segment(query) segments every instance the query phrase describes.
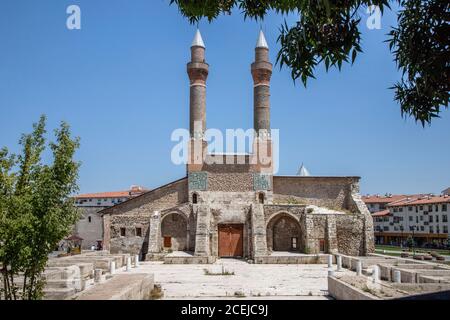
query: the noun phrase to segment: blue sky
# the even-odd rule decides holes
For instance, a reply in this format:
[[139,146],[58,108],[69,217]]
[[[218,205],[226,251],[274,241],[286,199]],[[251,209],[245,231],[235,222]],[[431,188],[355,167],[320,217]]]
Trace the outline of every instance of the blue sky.
[[[81,146],[76,156],[82,163],[79,182],[81,192],[123,190],[134,184],[155,187],[185,175],[185,167],[171,164],[170,153],[175,143],[169,140],[173,129],[188,127],[189,83],[185,68],[190,56],[189,49],[195,30],[167,0],[44,0],[2,0],[0,15],[0,146],[7,146],[13,153],[18,151],[17,142],[21,133],[28,132],[41,114],[47,114],[49,132],[56,128],[61,120],[69,122],[75,135],[81,137]],[[295,174],[302,161],[313,175],[361,175],[361,193],[397,193],[438,192],[450,186],[450,150],[448,142],[450,135],[450,114],[446,111],[428,127],[423,128],[412,120],[401,118],[399,106],[393,101],[393,92],[388,88],[400,77],[384,40],[390,26],[395,24],[395,16],[389,12],[382,17],[382,30],[369,30],[362,24],[364,54],[359,56],[354,66],[344,65],[341,72],[317,69],[317,80],[311,80],[306,89],[300,84],[294,85],[287,70],[275,67],[272,79],[271,113],[272,127],[280,129],[280,175]],[[231,16],[222,16],[212,24],[201,22],[200,27],[207,49],[206,55],[210,68],[207,92],[207,125],[211,128],[248,128],[252,126],[252,81],[250,70],[259,24],[249,20],[244,22],[243,16],[236,12]],[[271,50],[271,58],[274,63],[279,46],[276,41],[279,28],[285,17],[271,13],[262,25]],[[82,15],[82,30],[66,29],[66,8],[72,4],[80,5]]]

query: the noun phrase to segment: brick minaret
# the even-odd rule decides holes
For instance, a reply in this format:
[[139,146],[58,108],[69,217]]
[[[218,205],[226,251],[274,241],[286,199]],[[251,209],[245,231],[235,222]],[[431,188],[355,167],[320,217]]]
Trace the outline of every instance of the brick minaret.
[[272,65],[269,61],[269,49],[262,30],[260,31],[255,51],[255,61],[251,66],[251,71],[254,83],[254,129],[259,136],[262,134],[270,134],[270,81],[272,73]]
[[255,137],[253,145],[253,158],[252,163],[256,164],[255,171],[267,174],[273,174],[273,165],[271,133],[270,120],[270,81],[272,73],[272,65],[269,60],[269,49],[262,30],[261,29],[257,42],[255,50],[255,61],[251,66],[251,71],[254,83],[254,123]]
[[190,133],[191,141],[190,145],[188,171],[195,171],[200,170],[206,144],[203,139],[206,128],[206,81],[208,74],[209,66],[205,61],[205,46],[199,30],[197,30],[191,46],[191,60],[187,65],[187,71],[190,81]]

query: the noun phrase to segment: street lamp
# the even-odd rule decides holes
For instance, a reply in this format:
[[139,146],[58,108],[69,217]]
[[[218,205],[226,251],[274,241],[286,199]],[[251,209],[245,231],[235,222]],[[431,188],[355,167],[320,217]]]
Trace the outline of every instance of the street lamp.
[[415,255],[415,245],[414,247],[415,243],[414,233],[417,227],[418,230],[418,227],[416,226],[412,226],[412,238],[413,242],[412,240],[413,250],[413,255]]
[[403,232],[404,230],[403,225],[400,225],[401,236],[400,241],[400,247],[403,248]]

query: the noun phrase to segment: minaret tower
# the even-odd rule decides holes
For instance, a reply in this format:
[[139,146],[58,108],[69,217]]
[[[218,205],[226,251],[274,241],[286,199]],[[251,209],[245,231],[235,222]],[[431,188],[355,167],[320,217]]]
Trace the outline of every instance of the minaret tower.
[[206,149],[206,144],[204,139],[204,135],[206,128],[206,81],[208,76],[209,66],[205,61],[205,46],[200,31],[197,29],[194,39],[191,46],[191,60],[187,65],[187,71],[190,81],[190,138],[188,171],[195,171],[200,170],[203,160],[203,153]]
[[254,83],[254,129],[258,136],[265,135],[270,135],[270,81],[272,73],[272,65],[269,60],[269,49],[263,32],[261,29],[257,42],[255,50],[255,61],[251,66],[251,71]]
[[272,73],[272,65],[269,60],[269,48],[262,29],[260,31],[255,50],[255,60],[251,67],[251,71],[254,83],[254,123],[255,137],[253,145],[253,155],[255,158],[252,163],[256,164],[256,171],[271,175],[273,172],[272,144],[270,126],[270,81]]

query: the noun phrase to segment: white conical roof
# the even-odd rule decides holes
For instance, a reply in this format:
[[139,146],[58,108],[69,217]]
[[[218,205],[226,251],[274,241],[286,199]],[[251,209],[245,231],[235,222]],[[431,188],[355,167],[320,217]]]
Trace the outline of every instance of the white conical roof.
[[309,172],[303,164],[303,162],[297,174],[299,176],[310,176],[310,173]]
[[199,29],[197,29],[196,33],[191,45],[192,47],[195,46],[199,46],[205,48],[205,44],[204,43]]
[[263,32],[261,29],[257,41],[256,48],[265,48],[269,49],[268,45]]

